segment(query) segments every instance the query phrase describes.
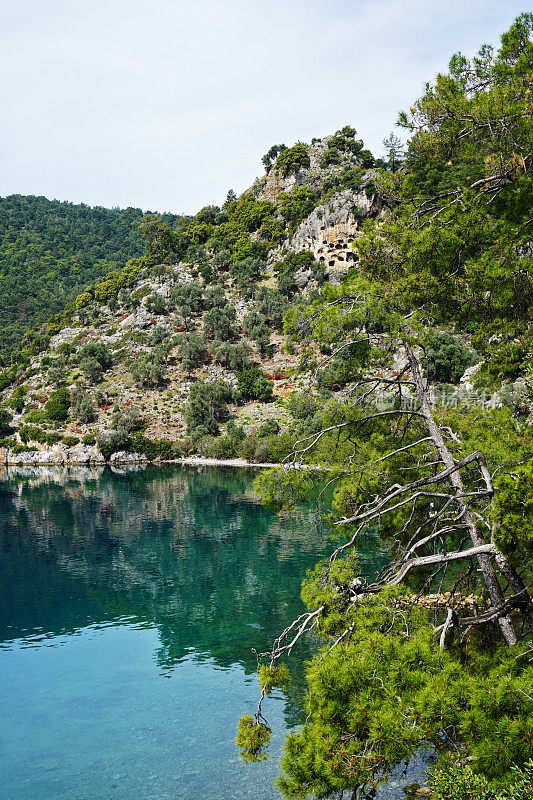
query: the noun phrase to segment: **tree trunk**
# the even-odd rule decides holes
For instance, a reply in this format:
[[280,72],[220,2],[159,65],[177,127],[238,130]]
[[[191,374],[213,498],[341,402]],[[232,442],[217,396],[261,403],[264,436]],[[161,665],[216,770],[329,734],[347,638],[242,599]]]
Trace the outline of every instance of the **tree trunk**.
[[[428,431],[435,445],[446,468],[452,468],[456,465],[454,459],[446,444],[439,427],[434,420],[428,401],[426,391],[420,371],[418,360],[409,345],[404,343],[417,395],[420,405],[420,410],[424,417]],[[461,496],[464,492],[464,487],[459,470],[450,473],[450,480],[456,492],[458,505],[464,514],[464,519],[468,527],[470,537],[475,548],[488,544],[478,530],[475,518],[468,504],[463,501]],[[504,604],[505,599],[490,556],[486,554],[480,554],[476,557],[494,608]],[[516,644],[517,638],[512,621],[508,614],[499,618],[498,622],[502,635],[509,646]],[[507,564],[504,554],[499,554],[501,560]]]

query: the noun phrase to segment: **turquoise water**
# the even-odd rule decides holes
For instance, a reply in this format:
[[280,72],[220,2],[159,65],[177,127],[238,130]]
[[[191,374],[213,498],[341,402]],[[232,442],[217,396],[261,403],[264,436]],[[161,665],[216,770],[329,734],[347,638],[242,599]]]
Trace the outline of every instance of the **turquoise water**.
[[[262,652],[302,608],[299,592],[302,576],[331,547],[311,508],[280,519],[258,504],[251,487],[253,475],[243,470],[150,468],[139,470],[81,470],[69,473],[43,469],[7,473],[0,485],[0,800],[233,800],[269,800],[280,797],[273,784],[278,773],[280,750],[286,730],[302,721],[303,678],[300,660],[310,656],[314,642],[305,641],[292,661],[294,681],[285,692],[275,692],[263,708],[274,730],[269,761],[250,766],[239,761],[234,743],[238,716],[255,711],[258,695],[253,648]],[[365,571],[373,572],[375,556],[363,557]]]

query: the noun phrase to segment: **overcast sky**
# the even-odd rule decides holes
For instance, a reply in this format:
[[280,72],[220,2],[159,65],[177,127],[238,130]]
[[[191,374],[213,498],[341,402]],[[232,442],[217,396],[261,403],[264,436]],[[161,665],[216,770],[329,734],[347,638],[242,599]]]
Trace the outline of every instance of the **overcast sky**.
[[229,188],[241,193],[262,173],[261,157],[273,143],[309,141],[351,123],[374,153],[380,154],[382,140],[394,127],[398,110],[408,107],[457,49],[471,56],[483,42],[497,43],[500,35],[526,7],[512,0],[194,0],[0,0],[1,123],[0,128],[0,195],[33,194],[88,204],[193,213],[205,204],[222,203]]

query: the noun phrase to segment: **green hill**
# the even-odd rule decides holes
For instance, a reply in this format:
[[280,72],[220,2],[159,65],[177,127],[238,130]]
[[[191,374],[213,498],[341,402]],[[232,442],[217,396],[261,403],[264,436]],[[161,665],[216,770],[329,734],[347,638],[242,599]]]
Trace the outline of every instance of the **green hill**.
[[[79,294],[85,286],[114,269],[124,266],[127,260],[143,253],[143,243],[137,229],[144,212],[139,208],[109,209],[49,200],[43,197],[12,195],[0,199],[0,324],[2,331],[0,346],[0,364],[9,363],[10,353],[29,329],[46,321],[51,315],[60,311]],[[172,224],[176,218],[168,214],[164,219]]]

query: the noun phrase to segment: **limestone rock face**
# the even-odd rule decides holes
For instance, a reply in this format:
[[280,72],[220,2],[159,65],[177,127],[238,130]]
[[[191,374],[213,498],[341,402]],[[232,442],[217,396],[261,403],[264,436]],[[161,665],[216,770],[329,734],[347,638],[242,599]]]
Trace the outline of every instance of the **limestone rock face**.
[[3,462],[12,465],[30,465],[34,466],[55,464],[53,465],[70,466],[86,465],[93,463],[103,462],[104,459],[95,446],[89,446],[79,445],[75,447],[69,448],[59,444],[51,447],[44,446],[34,451],[15,453],[8,449],[2,451],[1,457]]
[[460,380],[460,386],[462,390],[469,391],[474,391],[474,383],[473,381],[474,377],[484,362],[481,361],[476,364],[467,368],[464,373]]
[[306,270],[302,268],[295,273],[295,282],[297,286],[301,289],[305,288],[312,276],[311,270]]
[[[333,196],[327,203],[317,207],[306,219],[301,222],[287,246],[290,251],[295,252],[307,250],[312,252],[316,260],[324,264],[330,283],[338,283],[343,275],[358,261],[357,251],[352,247],[358,236],[361,221],[368,216],[378,214],[380,210],[377,199],[372,196],[368,197],[364,191],[353,192],[350,188]],[[302,270],[296,274],[296,283],[301,288],[305,288],[311,276]],[[282,247],[270,252],[269,259],[270,266],[282,257]]]
[[147,460],[145,455],[133,452],[125,451],[117,451],[111,455],[109,460],[110,464],[118,464],[143,463]]
[[[319,189],[325,177],[325,171],[320,166],[320,160],[330,137],[327,137],[321,141],[309,146],[308,153],[310,160],[310,166],[286,177],[279,174],[277,170],[271,169],[269,173],[261,179],[256,181],[257,195],[257,200],[266,200],[276,203],[282,194],[292,192],[296,187],[305,185],[314,190]],[[340,172],[342,167],[329,169],[329,173]]]
[[83,465],[100,460],[101,460],[101,456],[99,456],[96,446],[90,446],[78,445],[66,451],[66,463],[77,465]]
[[26,452],[14,453],[10,450],[6,451],[5,458],[6,464],[34,465],[47,464],[64,464],[64,457],[59,447],[56,446],[51,448]]
[[290,175],[285,178],[273,170],[263,181],[263,185],[258,194],[258,200],[267,200],[275,203],[283,193],[288,193],[298,186],[308,184],[307,175],[308,170],[304,170]]
[[[8,449],[1,449],[0,454],[1,462],[10,465],[21,465],[28,466],[51,465],[66,467],[82,467],[92,464],[105,463],[105,459],[95,446],[88,446],[80,445],[70,448],[60,445],[49,447],[43,447],[34,451],[15,453]],[[118,451],[111,455],[109,464],[118,464],[145,463],[147,460],[145,455],[127,451]]]
[[80,333],[79,328],[65,327],[57,334],[53,336],[50,340],[50,347],[56,350],[60,345],[64,343],[69,342],[76,336]]
[[360,219],[368,214],[372,203],[363,192],[356,195],[349,189],[332,197],[327,204],[319,206],[299,225],[289,244],[289,249],[295,252],[306,250],[313,252],[316,260],[324,263],[325,268],[331,282],[336,282],[357,260],[357,254],[351,247],[358,234]]
[[297,172],[284,177],[273,167],[263,178],[257,180],[254,186],[258,200],[266,200],[276,203],[282,194],[291,192],[299,186],[305,186],[314,191],[319,191],[322,187],[325,180],[340,175],[346,166],[351,166],[359,162],[349,155],[341,155],[341,161],[337,164],[331,165],[327,167],[321,166],[321,160],[328,146],[331,136],[328,136],[309,145],[307,150],[310,161],[309,167],[303,168]]
[[119,324],[122,327],[130,327],[141,330],[147,327],[151,324],[151,316],[145,307],[142,304],[137,311],[124,318]]

